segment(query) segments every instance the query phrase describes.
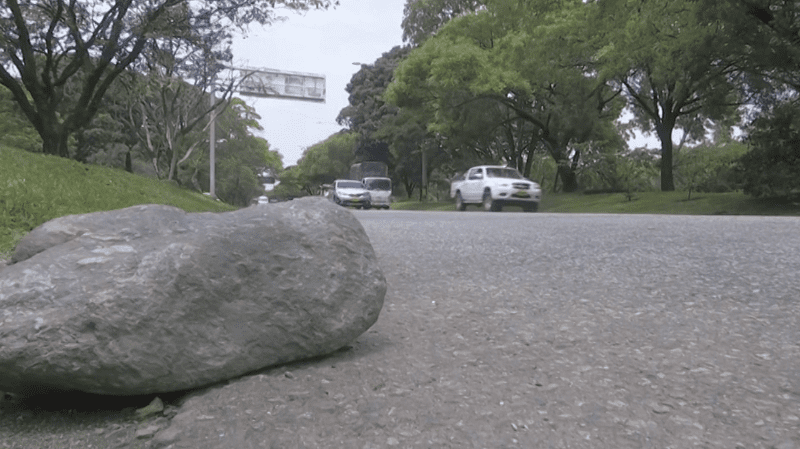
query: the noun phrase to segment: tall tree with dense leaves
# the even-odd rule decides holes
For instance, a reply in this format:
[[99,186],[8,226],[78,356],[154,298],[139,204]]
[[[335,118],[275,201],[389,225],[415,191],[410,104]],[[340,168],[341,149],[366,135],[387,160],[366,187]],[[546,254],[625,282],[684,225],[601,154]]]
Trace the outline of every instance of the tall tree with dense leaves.
[[744,79],[747,92],[763,102],[776,94],[780,96],[783,90],[780,86],[789,86],[795,91],[800,90],[800,3],[791,1],[777,0],[701,0],[701,17],[707,22],[713,21],[724,25],[727,43],[726,48],[728,59],[750,76]]
[[757,197],[797,198],[800,191],[800,117],[797,102],[787,101],[767,111],[752,124],[748,140],[750,151],[741,158],[739,163],[744,192]]
[[[261,130],[255,110],[239,98],[232,98],[221,111],[215,122],[218,140],[216,191],[218,197],[227,203],[242,206],[248,205],[251,199],[263,194],[263,187],[258,181],[258,173],[265,165],[280,169],[282,164],[278,153],[270,148],[269,143],[264,139],[253,135],[252,130]],[[208,151],[195,151],[179,164],[175,179],[179,184],[200,191],[208,191],[210,179]],[[208,140],[200,140],[202,148],[208,148]],[[202,133],[200,139],[207,139],[208,133]]]
[[[576,167],[580,157],[580,147],[575,144],[592,139],[603,127],[618,116],[617,93],[598,80],[590,64],[592,54],[585,25],[587,6],[579,0],[518,2],[513,0],[488,0],[486,10],[451,20],[438,33],[412,52],[396,71],[397,80],[386,93],[392,101],[403,107],[421,107],[430,109],[433,119],[431,128],[446,135],[452,132],[452,125],[466,116],[464,112],[470,109],[491,115],[495,108],[473,108],[483,102],[492,102],[513,113],[513,118],[526,122],[530,132],[555,160],[564,190],[573,192],[577,187]],[[520,158],[513,158],[508,163],[520,163]]]
[[749,116],[754,119],[745,129],[748,135],[746,140],[749,150],[739,161],[737,168],[745,192],[758,197],[791,197],[797,193],[800,176],[800,123],[797,119],[800,114],[800,24],[800,3],[794,1],[774,0],[701,0],[704,18],[723,24],[728,33],[728,60],[737,65],[745,75],[740,86],[750,101]]
[[[46,153],[69,157],[68,138],[92,119],[111,84],[138,59],[148,43],[157,37],[170,36],[206,23],[212,24],[216,31],[232,26],[243,26],[255,22],[265,24],[275,19],[275,6],[280,5],[293,9],[323,8],[339,3],[333,0],[114,0],[84,2],[61,0],[8,0],[0,3],[0,83],[9,89],[14,99],[42,138],[42,150]],[[231,40],[214,43],[224,48]]]
[[[259,184],[257,175],[260,168],[274,162],[277,154],[269,148],[269,143],[264,139],[253,135],[251,129],[261,130],[255,110],[239,98],[233,98],[214,123],[218,129],[217,134],[219,141],[217,184],[216,189],[219,198],[227,203],[246,207],[252,199],[264,193],[263,185]],[[182,162],[183,175],[186,176],[201,167],[205,173],[209,166],[207,158],[198,153]]]
[[325,140],[306,149],[296,165],[300,175],[295,177],[296,181],[307,194],[318,194],[321,185],[330,183],[339,178],[348,178],[350,166],[355,162],[353,149],[359,137],[356,133],[343,131],[330,136]]
[[382,126],[381,121],[387,116],[397,114],[397,108],[386,101],[383,96],[386,89],[393,79],[394,71],[399,64],[410,52],[410,47],[396,46],[381,56],[372,64],[362,64],[361,69],[353,75],[345,90],[349,94],[348,105],[341,110],[336,121],[350,130],[369,138]]
[[[727,38],[729,34],[720,21],[705,20],[701,9],[702,3],[690,0],[656,0],[645,2],[633,2],[626,0],[604,0],[590,4],[596,14],[589,26],[596,30],[603,47],[596,53],[601,76],[617,84],[626,93],[638,121],[645,131],[654,131],[661,144],[661,191],[674,191],[673,161],[674,157],[673,131],[684,121],[683,131],[689,131],[692,126],[707,119],[724,120],[734,114],[738,102],[736,84],[739,71],[736,65],[726,57],[729,48]],[[702,131],[702,127],[693,127]]]
[[377,132],[393,117],[398,113],[398,108],[385,100],[384,95],[386,89],[393,79],[394,70],[410,51],[410,47],[397,46],[385,53],[372,64],[363,64],[360,70],[354,74],[345,89],[349,95],[349,104],[341,110],[337,118],[338,123],[359,135],[359,140],[354,150],[356,154],[356,161],[372,160],[376,161],[389,162],[389,145],[378,137]]
[[480,0],[406,0],[402,24],[403,32],[403,40],[415,46],[419,46],[428,38],[433,35],[446,23],[453,18],[476,12],[484,7],[484,1]]

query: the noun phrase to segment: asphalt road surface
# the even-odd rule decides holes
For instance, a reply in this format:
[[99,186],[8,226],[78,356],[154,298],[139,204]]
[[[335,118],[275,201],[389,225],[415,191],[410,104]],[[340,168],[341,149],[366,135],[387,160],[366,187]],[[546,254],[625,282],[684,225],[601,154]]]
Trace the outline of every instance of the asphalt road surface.
[[159,449],[340,448],[371,449],[396,448],[757,448],[800,449],[800,218],[693,216],[419,212],[364,210],[353,212],[366,229],[389,285],[379,321],[349,346],[327,356],[271,368],[191,393],[162,417],[139,424],[118,417],[8,408],[0,416],[0,449],[87,447]]
[[[394,406],[403,409],[403,388],[425,397],[415,429],[391,433],[392,420],[382,422],[387,444],[403,447],[636,447],[800,448],[800,219],[769,217],[508,213],[448,213],[369,210],[354,212],[365,228],[387,276],[389,288],[382,316],[372,331],[396,341],[398,354],[405,354],[405,366],[385,366],[386,390],[398,393]],[[414,379],[411,386],[388,388],[391,379]]]

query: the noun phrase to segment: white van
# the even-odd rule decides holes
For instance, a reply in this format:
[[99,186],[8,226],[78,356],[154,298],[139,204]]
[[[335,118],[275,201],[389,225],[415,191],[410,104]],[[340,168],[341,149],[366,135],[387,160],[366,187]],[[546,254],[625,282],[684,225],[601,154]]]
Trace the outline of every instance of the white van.
[[383,208],[388,209],[390,208],[392,189],[392,183],[390,178],[382,177],[364,177],[361,182],[363,187],[370,193],[370,198],[371,206],[375,208]]

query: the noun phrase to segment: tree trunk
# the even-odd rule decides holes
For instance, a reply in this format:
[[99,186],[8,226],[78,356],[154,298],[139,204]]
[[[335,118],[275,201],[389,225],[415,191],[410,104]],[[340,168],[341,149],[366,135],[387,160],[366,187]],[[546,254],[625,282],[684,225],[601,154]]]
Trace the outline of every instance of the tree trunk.
[[673,153],[672,130],[674,126],[669,126],[663,122],[660,126],[657,127],[657,133],[661,142],[661,191],[666,192],[675,190],[673,172]]
[[558,164],[558,175],[562,182],[563,187],[562,190],[563,192],[568,193],[575,192],[578,188],[577,176],[575,172],[570,165],[562,164]]
[[529,152],[528,150],[525,158],[524,165],[524,169],[523,176],[529,179],[530,179],[532,169],[532,165],[534,156],[533,154],[534,152],[532,148],[529,148]]
[[404,187],[410,200],[413,196],[413,194],[415,187],[415,183],[412,181],[407,180],[403,180]]
[[48,124],[44,124],[42,128],[38,129],[42,142],[42,149],[43,153],[62,157],[69,158],[68,141],[68,133],[63,130],[63,128],[56,123],[52,123]]

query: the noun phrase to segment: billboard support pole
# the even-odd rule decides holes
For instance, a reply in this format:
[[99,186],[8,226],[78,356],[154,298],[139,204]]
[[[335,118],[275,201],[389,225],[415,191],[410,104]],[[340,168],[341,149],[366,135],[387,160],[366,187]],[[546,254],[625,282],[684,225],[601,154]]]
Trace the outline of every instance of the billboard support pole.
[[210,103],[211,111],[209,117],[210,124],[209,128],[210,160],[210,179],[209,194],[213,199],[217,199],[215,192],[215,145],[216,141],[215,130],[215,91],[212,86],[210,97]]

